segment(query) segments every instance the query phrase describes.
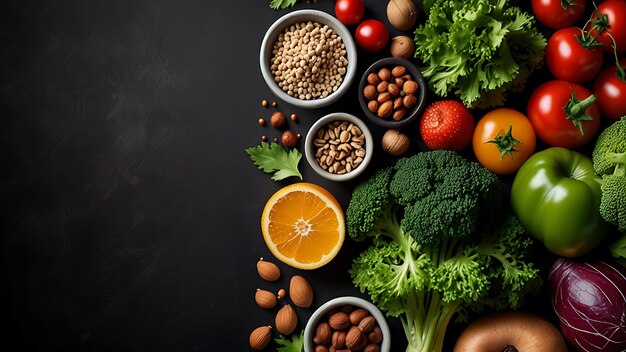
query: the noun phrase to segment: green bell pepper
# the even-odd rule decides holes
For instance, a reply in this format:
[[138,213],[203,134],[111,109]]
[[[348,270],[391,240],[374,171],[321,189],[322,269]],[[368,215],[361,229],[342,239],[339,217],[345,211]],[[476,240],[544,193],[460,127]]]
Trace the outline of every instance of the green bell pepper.
[[600,215],[599,208],[601,197],[601,178],[595,175],[591,159],[583,154],[563,148],[553,147],[536,153],[527,160],[519,170],[513,182],[511,192],[512,209],[526,229],[552,252],[560,256],[573,257],[584,255],[597,246],[607,233],[609,226]]

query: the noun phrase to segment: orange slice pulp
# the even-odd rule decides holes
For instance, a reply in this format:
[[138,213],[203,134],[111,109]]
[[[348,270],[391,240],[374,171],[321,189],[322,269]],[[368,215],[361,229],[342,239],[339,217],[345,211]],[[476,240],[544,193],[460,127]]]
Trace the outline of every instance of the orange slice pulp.
[[268,200],[262,214],[261,225],[264,239],[269,249],[276,258],[292,267],[309,270],[318,268],[330,262],[338,253],[344,241],[345,235],[345,223],[343,211],[336,199],[328,191],[321,187],[310,183],[301,182],[286,186],[279,190]]

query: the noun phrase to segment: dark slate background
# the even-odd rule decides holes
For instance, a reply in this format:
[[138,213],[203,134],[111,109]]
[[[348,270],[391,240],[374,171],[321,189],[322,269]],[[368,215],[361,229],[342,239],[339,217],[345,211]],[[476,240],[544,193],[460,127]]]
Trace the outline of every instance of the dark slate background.
[[[256,274],[255,264],[259,257],[272,258],[262,239],[259,224],[262,207],[274,191],[296,180],[275,182],[254,167],[242,149],[259,144],[261,135],[280,136],[277,130],[256,125],[259,117],[268,117],[274,109],[261,107],[260,100],[276,101],[262,79],[258,65],[258,53],[265,30],[282,15],[295,9],[314,8],[333,13],[334,0],[299,1],[295,8],[277,12],[267,6],[268,1],[117,0],[9,1],[0,4],[0,100],[2,161],[2,301],[0,314],[4,326],[0,349],[18,351],[247,351],[249,331],[260,325],[273,324],[273,311],[260,310],[252,297],[257,286],[276,292],[281,287],[287,288],[290,275],[299,274],[310,279],[316,292],[315,307],[339,295],[362,295],[352,287],[347,268],[363,246],[348,240],[337,258],[319,270],[304,272],[281,265],[284,277],[277,283],[265,283]],[[315,111],[300,110],[279,101],[278,111],[298,114],[300,121],[289,128],[303,134],[318,117],[337,110],[360,114],[355,83],[346,96],[335,105]],[[306,181],[325,186],[346,207],[351,189],[360,180],[339,184],[324,180],[312,172],[303,158],[300,165]],[[366,17],[386,20],[384,1],[368,0]],[[377,59],[387,55],[387,50],[378,54],[359,53],[358,76]],[[398,321],[390,318],[396,351],[405,348],[404,336]],[[413,125],[407,129],[414,142],[411,152],[424,149]],[[377,149],[372,168],[391,161]],[[302,329],[312,309],[298,309]],[[548,308],[547,295],[536,299],[539,309]],[[385,131],[370,124],[377,139]],[[521,105],[526,95],[522,94],[511,103]],[[459,327],[450,330],[451,342]]]

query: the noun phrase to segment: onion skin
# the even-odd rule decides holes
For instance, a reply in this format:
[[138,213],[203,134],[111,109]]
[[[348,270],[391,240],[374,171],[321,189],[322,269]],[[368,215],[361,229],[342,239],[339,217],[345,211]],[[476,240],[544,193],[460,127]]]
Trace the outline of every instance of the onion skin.
[[518,352],[567,352],[567,347],[563,338],[558,329],[545,319],[533,314],[522,312],[506,312],[492,314],[483,316],[470,324],[463,332],[455,344],[453,352],[501,352],[512,345]]
[[596,352],[594,351],[613,352],[626,351],[626,272],[624,268],[601,261],[597,261],[586,263],[560,258],[552,266],[549,277],[552,301],[554,309],[560,321],[561,330],[567,341],[579,351]]

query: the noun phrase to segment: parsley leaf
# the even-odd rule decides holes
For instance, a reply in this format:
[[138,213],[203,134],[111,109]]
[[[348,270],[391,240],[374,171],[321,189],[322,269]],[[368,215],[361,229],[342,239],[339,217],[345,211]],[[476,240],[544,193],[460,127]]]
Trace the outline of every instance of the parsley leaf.
[[286,8],[294,6],[297,0],[271,0],[269,4],[269,7],[275,10],[279,10],[286,9]]
[[305,331],[303,331],[298,335],[293,334],[291,342],[289,339],[275,339],[275,341],[278,345],[283,347],[278,347],[277,352],[303,352],[304,341],[303,336]]
[[277,143],[271,143],[262,142],[260,146],[245,149],[245,151],[251,158],[255,165],[266,173],[274,173],[271,179],[277,181],[284,179],[291,176],[296,176],[302,179],[302,176],[298,169],[298,164],[302,156],[302,155],[298,150],[294,149],[288,152],[281,146]]

